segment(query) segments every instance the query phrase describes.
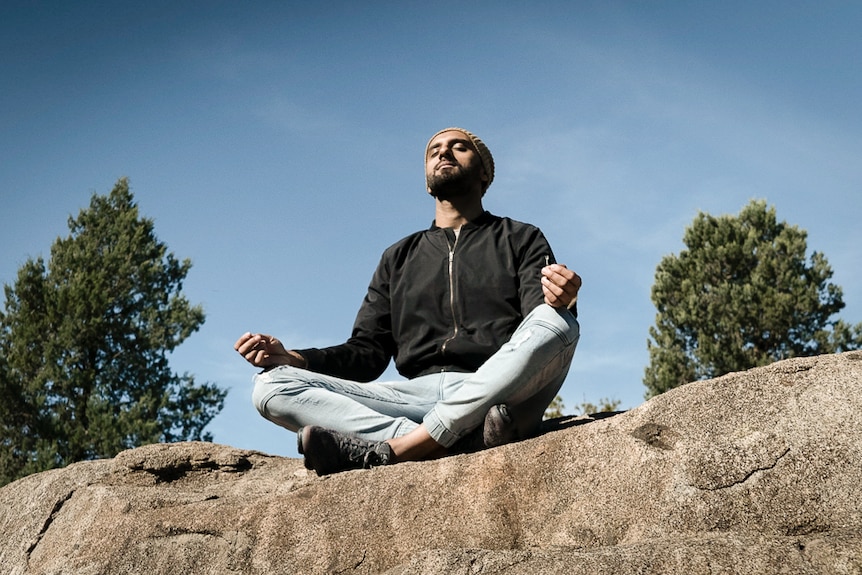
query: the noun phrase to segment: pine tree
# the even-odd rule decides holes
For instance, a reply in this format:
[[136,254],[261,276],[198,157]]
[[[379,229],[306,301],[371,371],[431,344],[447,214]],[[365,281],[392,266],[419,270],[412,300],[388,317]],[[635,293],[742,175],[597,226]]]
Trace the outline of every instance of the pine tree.
[[644,382],[649,397],[691,381],[710,378],[792,357],[832,353],[862,347],[862,323],[852,326],[833,318],[844,306],[841,287],[829,282],[832,271],[824,255],[816,251],[806,260],[807,233],[799,228],[777,220],[775,207],[768,208],[765,201],[752,201],[736,216],[714,217],[701,212],[684,234],[685,251],[664,257],[658,266],[652,291],[652,300],[657,309],[656,325],[650,328],[648,345],[650,363],[645,372]]
[[5,285],[6,311],[0,314],[0,485],[27,474],[83,460],[113,456],[120,451],[147,443],[212,439],[203,429],[222,408],[225,392],[212,383],[196,384],[192,375],[175,375],[170,368],[167,355],[205,322],[202,307],[191,305],[181,293],[182,283],[191,266],[190,260],[178,261],[156,237],[152,220],[140,217],[126,179],[120,179],[109,196],[93,195],[89,208],[69,220],[70,236],[54,241],[47,267],[42,258],[28,260],[20,269],[14,286]]

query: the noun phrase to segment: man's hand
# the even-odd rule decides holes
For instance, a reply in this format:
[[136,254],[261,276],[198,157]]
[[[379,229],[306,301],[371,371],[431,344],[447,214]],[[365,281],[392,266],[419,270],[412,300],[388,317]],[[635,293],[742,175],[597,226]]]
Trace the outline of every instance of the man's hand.
[[581,286],[581,278],[574,272],[561,264],[552,264],[545,267],[541,270],[542,276],[541,281],[546,304],[556,308],[565,307],[571,308],[577,300],[578,292]]
[[235,344],[234,349],[254,366],[266,368],[284,365],[291,365],[295,367],[306,367],[306,362],[304,358],[294,351],[287,351],[281,342],[275,337],[263,334],[254,334],[247,332],[240,337]]

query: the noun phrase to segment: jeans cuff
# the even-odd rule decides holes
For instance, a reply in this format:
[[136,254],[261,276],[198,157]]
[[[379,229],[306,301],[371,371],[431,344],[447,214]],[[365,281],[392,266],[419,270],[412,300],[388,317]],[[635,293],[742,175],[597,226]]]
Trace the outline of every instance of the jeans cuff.
[[430,436],[438,443],[444,447],[450,447],[460,438],[444,426],[437,414],[435,408],[425,415],[423,422]]

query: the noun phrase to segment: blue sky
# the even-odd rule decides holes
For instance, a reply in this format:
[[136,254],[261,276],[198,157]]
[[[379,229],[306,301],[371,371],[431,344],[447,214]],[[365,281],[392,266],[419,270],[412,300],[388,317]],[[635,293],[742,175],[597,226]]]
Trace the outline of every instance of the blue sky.
[[628,409],[643,403],[647,332],[656,317],[649,295],[659,259],[681,249],[684,230],[698,212],[735,215],[752,198],[767,199],[780,218],[808,231],[809,248],[826,254],[847,304],[842,319],[862,322],[862,131],[861,2],[470,2],[451,4],[404,2],[4,2],[0,7],[0,283],[11,283],[27,257],[48,256],[54,238],[68,234],[67,219],[127,175],[143,215],[155,219],[156,232],[176,256],[194,261],[183,292],[207,312],[207,322],[173,354],[173,368],[230,389],[225,408],[209,427],[219,443],[295,457],[294,436],[261,419],[250,403],[252,369],[231,348],[236,338],[247,330],[273,333],[293,347],[330,345],[345,340],[381,250],[401,237],[431,224],[433,203],[424,190],[422,155],[427,138],[443,126],[460,125],[480,135],[494,154],[498,172],[485,200],[489,211],[536,224],[545,232],[558,258],[583,276],[580,306],[582,338],[562,395],[570,412],[581,402],[615,397]]

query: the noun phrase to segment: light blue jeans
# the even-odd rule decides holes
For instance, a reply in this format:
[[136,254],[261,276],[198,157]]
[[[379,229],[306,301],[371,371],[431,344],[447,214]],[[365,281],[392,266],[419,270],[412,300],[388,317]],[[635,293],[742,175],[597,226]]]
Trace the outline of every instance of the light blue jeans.
[[269,420],[292,431],[307,425],[316,425],[374,441],[381,441],[407,434],[423,422],[432,438],[445,447],[449,447],[466,434],[483,423],[486,413],[494,405],[506,402],[521,437],[528,437],[536,432],[546,408],[558,392],[567,374],[579,337],[579,324],[570,311],[541,304],[525,318],[509,340],[474,373],[442,372],[402,381],[359,383],[284,365],[254,376],[253,402],[260,413]]

